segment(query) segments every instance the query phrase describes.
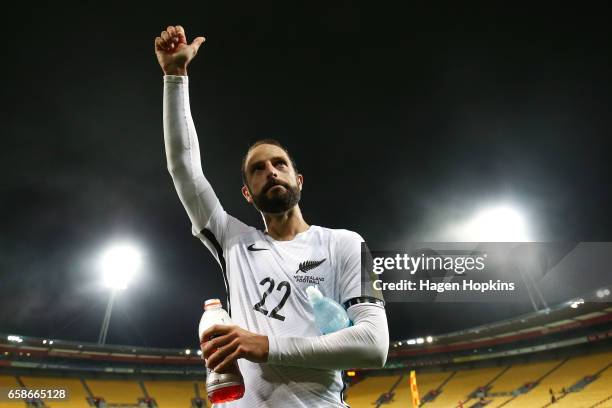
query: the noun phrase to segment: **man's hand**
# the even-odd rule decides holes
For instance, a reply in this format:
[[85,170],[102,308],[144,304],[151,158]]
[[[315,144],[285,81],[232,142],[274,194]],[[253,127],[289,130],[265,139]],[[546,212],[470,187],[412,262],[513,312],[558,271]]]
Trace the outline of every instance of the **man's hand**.
[[[247,331],[235,325],[213,325],[202,334],[200,345],[207,367],[218,373],[222,373],[233,366],[236,360],[240,358],[244,358],[252,362],[263,363],[267,362],[268,357],[269,345],[268,337]],[[212,337],[215,337],[211,340],[206,340]]]
[[155,52],[159,63],[165,75],[187,75],[187,66],[196,55],[199,48],[206,39],[203,37],[196,37],[191,44],[187,44],[185,32],[182,26],[179,25],[175,26],[168,26],[165,31],[161,32],[160,36],[155,38]]

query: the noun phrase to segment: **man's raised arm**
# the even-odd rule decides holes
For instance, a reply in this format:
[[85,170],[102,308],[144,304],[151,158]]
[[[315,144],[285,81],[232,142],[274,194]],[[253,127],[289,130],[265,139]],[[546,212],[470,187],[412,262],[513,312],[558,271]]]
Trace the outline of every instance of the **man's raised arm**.
[[201,165],[198,139],[190,110],[188,87],[187,66],[195,56],[199,48],[204,41],[203,37],[196,37],[191,44],[187,44],[184,29],[180,26],[170,26],[155,39],[155,50],[158,61],[164,73],[163,115],[165,147],[166,151],[167,165],[180,199],[188,214],[194,229],[194,233],[201,231],[206,225],[212,214],[218,204],[218,200],[211,186],[204,176]]

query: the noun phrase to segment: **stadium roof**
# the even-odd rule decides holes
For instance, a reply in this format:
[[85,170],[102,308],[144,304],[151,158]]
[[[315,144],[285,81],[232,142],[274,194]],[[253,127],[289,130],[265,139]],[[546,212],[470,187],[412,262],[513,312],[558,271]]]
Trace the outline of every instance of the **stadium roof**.
[[531,337],[535,337],[557,332],[600,323],[612,320],[612,304],[594,294],[569,300],[553,307],[522,315],[513,318],[432,337],[430,342],[413,340],[397,340],[392,342],[390,356],[411,355],[418,353],[436,353],[444,346],[450,346],[454,349],[465,347],[471,347],[475,344],[486,342],[487,345],[503,343]]

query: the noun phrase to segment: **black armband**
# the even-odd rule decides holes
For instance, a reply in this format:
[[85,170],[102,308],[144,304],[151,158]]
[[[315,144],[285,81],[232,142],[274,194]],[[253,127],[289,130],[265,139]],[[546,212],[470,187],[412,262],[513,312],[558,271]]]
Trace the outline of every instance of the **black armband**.
[[384,301],[375,297],[367,296],[363,296],[359,297],[355,297],[348,300],[343,304],[344,308],[347,309],[352,306],[358,304],[372,304],[384,307],[385,303]]

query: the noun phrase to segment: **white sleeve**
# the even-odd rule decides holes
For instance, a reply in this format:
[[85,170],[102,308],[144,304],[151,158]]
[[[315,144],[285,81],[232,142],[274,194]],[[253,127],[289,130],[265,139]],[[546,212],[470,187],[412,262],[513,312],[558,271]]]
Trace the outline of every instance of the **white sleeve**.
[[355,232],[347,230],[335,230],[336,238],[334,241],[334,256],[338,261],[336,269],[336,273],[338,277],[338,290],[337,301],[347,309],[353,304],[362,302],[377,303],[383,303],[383,297],[382,292],[374,289],[373,283],[377,278],[373,273],[370,265],[371,261],[371,254],[363,238]]
[[387,320],[384,308],[379,305],[365,303],[351,306],[348,310],[348,315],[355,325],[330,334],[313,337],[269,337],[269,349],[268,364],[325,369],[341,369],[375,367],[379,368],[385,365],[389,344]]
[[209,248],[215,257],[220,258],[220,249],[227,239],[250,228],[227,213],[222,207],[212,187],[204,175],[202,170],[198,138],[190,109],[188,86],[188,76],[181,76],[165,75],[164,79],[163,110],[164,138],[168,171],[172,177],[178,195],[192,223],[192,234],[201,239]]
[[187,76],[181,76],[165,75],[164,80],[163,109],[164,137],[168,172],[171,174],[178,195],[192,223],[194,232],[199,232],[205,227],[219,202],[209,182],[204,176],[201,165],[198,138],[190,110]]

